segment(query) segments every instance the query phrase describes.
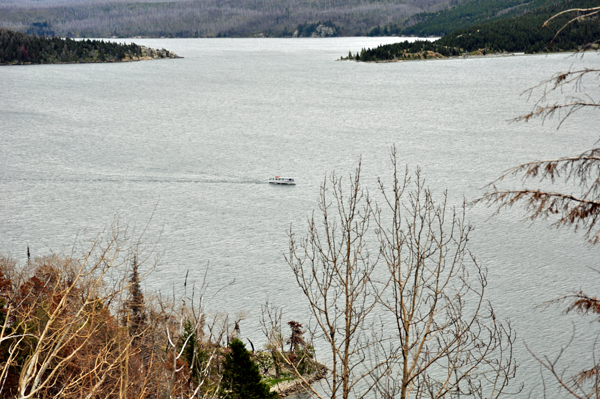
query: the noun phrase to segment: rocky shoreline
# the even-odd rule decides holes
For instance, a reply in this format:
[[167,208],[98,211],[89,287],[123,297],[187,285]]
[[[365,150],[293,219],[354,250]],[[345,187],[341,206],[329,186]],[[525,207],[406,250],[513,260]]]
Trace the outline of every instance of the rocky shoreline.
[[[138,56],[130,57],[129,61],[137,61],[158,59],[171,58],[173,59],[184,58],[170,51],[164,49],[155,49],[143,46],[140,46],[142,51],[142,56]],[[122,61],[127,61],[126,59]]]
[[455,59],[480,58],[489,58],[506,57],[521,56],[542,55],[546,55],[550,53],[540,53],[528,54],[520,52],[515,52],[507,53],[509,52],[489,53],[485,54],[480,51],[454,56],[444,56],[438,53],[428,52],[427,57],[423,56],[416,56],[413,58],[398,58],[387,60],[361,61],[357,61],[353,58],[343,57],[335,61],[351,61],[369,63],[396,63],[400,62],[423,61],[448,60]]
[[307,391],[308,389],[305,385],[306,383],[311,384],[322,379],[326,377],[327,373],[327,369],[324,365],[320,364],[318,370],[313,373],[301,377],[300,379],[299,377],[292,380],[282,382],[277,384],[271,388],[271,392],[272,391],[278,392],[280,398],[284,398],[301,392]]

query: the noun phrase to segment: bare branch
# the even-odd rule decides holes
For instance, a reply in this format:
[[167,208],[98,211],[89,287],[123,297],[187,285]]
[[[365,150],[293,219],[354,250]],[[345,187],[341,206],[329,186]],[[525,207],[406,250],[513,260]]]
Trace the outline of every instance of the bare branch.
[[554,15],[543,23],[542,27],[548,27],[549,23],[555,19],[562,15],[573,13],[578,13],[579,15],[571,19],[558,30],[553,39],[552,44],[556,40],[557,36],[565,29],[574,22],[589,18],[600,13],[600,7],[595,7],[591,8],[580,9],[578,8],[565,10]]

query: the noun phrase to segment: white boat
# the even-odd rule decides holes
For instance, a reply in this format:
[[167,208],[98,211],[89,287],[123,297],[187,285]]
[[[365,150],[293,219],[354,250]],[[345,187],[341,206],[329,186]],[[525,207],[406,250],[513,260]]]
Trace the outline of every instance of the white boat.
[[295,178],[275,176],[277,177],[271,178],[269,180],[269,184],[288,185],[295,185],[296,183],[294,179]]

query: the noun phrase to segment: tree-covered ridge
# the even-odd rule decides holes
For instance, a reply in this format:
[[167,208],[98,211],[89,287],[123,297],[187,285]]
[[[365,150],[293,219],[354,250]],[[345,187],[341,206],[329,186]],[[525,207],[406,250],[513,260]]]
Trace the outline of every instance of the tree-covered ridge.
[[542,24],[553,15],[566,9],[575,8],[588,8],[595,5],[593,0],[576,0],[539,8],[534,11],[518,17],[490,22],[455,31],[435,41],[427,41],[403,42],[380,46],[374,49],[365,49],[351,57],[359,61],[384,61],[409,59],[430,58],[434,56],[454,56],[470,53],[482,54],[504,52],[516,52],[535,53],[549,51],[570,51],[578,49],[588,43],[600,39],[600,21],[596,18],[582,20],[570,25],[555,38],[556,31],[575,15],[563,15],[553,20],[549,27],[544,28]]
[[503,1],[495,0],[470,0],[462,4],[451,7],[447,9],[432,13],[420,13],[413,16],[407,22],[408,28],[400,29],[398,33],[404,35],[423,36],[444,36],[456,30],[466,28],[471,26],[502,19],[509,19],[552,3],[556,3],[556,0],[507,0]]
[[134,43],[130,44],[123,44],[94,40],[84,40],[78,41],[67,38],[36,36],[21,33],[0,28],[0,64],[38,64],[61,63],[108,62],[130,61],[155,58],[174,58],[178,56],[166,50],[156,50],[145,48]]
[[0,1],[0,27],[32,33],[50,32],[63,37],[103,38],[108,37],[249,37],[257,36],[278,37],[291,37],[304,26],[330,20],[337,28],[340,36],[365,35],[372,27],[393,22],[400,23],[416,13],[447,7],[448,0],[381,0],[375,1],[353,0],[320,0],[316,1],[294,0],[188,0],[170,1],[136,0],[120,1],[88,0],[80,3],[64,2],[47,2],[43,5],[36,5],[31,1],[7,5]]
[[556,36],[556,32],[576,14],[563,15],[553,21],[548,27],[544,27],[544,23],[553,15],[568,8],[587,8],[595,6],[597,2],[588,0],[565,2],[561,6],[555,5],[515,18],[497,21],[455,31],[437,41],[438,45],[462,48],[469,52],[481,49],[492,52],[516,52],[535,53],[549,51],[569,51],[576,50],[589,43],[600,39],[600,22],[597,18],[591,19],[585,19],[570,25]]

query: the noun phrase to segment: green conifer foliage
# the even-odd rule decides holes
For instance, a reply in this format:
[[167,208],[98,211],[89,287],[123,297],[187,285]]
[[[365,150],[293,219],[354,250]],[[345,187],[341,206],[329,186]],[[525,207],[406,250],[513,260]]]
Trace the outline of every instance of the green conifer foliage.
[[200,339],[199,341],[196,327],[191,320],[187,320],[184,325],[184,331],[179,340],[178,347],[179,352],[183,347],[183,356],[189,366],[191,378],[198,384],[201,380],[201,374],[206,365],[207,356],[206,355],[206,351],[202,349]]
[[134,256],[132,266],[132,271],[129,280],[130,284],[129,289],[130,298],[127,303],[129,315],[128,316],[128,324],[130,336],[133,338],[133,343],[137,345],[138,344],[143,333],[146,328],[147,320],[144,301],[144,297],[140,282],[139,269],[139,264],[137,260],[137,256]]
[[231,352],[225,355],[225,359],[223,365],[223,378],[222,382],[224,388],[221,394],[221,398],[226,399],[274,399],[278,398],[277,392],[270,392],[268,385],[262,382],[258,367],[251,358],[249,353],[246,349],[244,343],[238,339],[234,339],[230,344]]

